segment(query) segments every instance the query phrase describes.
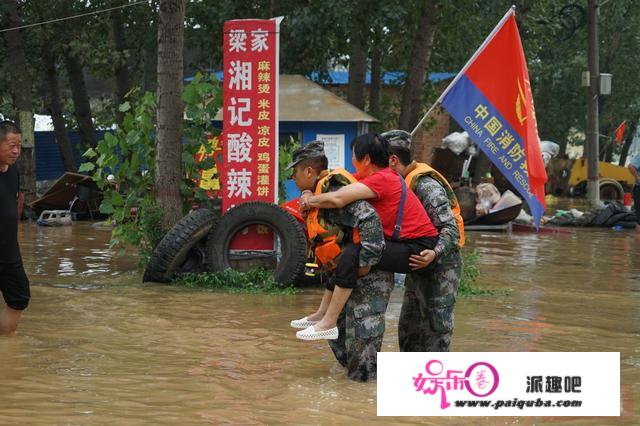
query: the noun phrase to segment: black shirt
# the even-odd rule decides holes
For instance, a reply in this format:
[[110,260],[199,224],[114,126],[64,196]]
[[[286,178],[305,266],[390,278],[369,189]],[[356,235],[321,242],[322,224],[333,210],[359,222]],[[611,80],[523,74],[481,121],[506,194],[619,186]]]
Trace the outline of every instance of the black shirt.
[[19,177],[17,167],[10,165],[6,172],[0,172],[0,263],[11,263],[20,261],[20,255],[17,237],[18,220],[17,203],[17,195],[19,191]]

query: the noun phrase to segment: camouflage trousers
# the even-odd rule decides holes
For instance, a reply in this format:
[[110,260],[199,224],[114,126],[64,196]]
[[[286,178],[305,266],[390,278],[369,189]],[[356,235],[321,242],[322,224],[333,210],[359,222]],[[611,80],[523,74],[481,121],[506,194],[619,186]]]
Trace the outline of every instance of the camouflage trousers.
[[353,291],[338,320],[339,338],[335,340],[330,340],[329,344],[337,360],[342,366],[347,368],[347,374],[350,379],[364,382],[376,378],[377,372],[377,353],[381,349],[385,326],[385,314],[389,299],[394,286],[393,273],[373,269],[368,275],[358,279],[358,285]]
[[458,250],[437,260],[435,264],[422,271],[407,274],[405,282],[405,290],[398,327],[399,347],[401,352],[449,352],[454,325],[454,309],[456,296],[462,273],[462,257]]

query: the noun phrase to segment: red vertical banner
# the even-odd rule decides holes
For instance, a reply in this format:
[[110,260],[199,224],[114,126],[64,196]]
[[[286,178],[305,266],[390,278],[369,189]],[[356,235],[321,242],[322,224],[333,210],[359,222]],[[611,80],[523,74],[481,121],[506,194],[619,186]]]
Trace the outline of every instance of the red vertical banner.
[[[278,203],[278,105],[279,75],[279,25],[281,18],[267,20],[248,19],[227,21],[224,25],[223,136],[222,207],[223,212],[240,203],[254,201]],[[273,234],[259,227],[252,227],[235,237],[231,249],[273,249]]]

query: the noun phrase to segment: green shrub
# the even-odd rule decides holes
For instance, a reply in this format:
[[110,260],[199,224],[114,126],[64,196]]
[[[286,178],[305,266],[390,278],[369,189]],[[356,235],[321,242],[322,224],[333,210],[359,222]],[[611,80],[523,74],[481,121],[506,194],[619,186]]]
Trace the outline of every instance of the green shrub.
[[457,295],[463,296],[495,295],[499,293],[504,293],[504,291],[489,290],[480,288],[476,284],[476,280],[480,273],[477,266],[479,255],[475,249],[470,251],[463,251],[463,271]]
[[283,203],[287,201],[287,196],[285,184],[291,174],[291,170],[286,170],[286,168],[293,160],[293,152],[300,147],[300,144],[295,141],[291,136],[287,144],[280,140],[279,153],[279,162],[278,166],[279,176],[279,203]]
[[273,279],[272,273],[263,269],[252,269],[245,273],[230,269],[221,272],[193,274],[189,274],[174,280],[175,284],[191,288],[214,290],[223,290],[234,293],[254,293],[283,294],[287,295],[296,293],[295,287],[284,287]]
[[[79,171],[89,173],[103,193],[103,199],[99,210],[104,214],[110,215],[115,226],[112,232],[111,245],[119,247],[121,252],[132,246],[137,248],[140,258],[140,268],[145,266],[152,251],[167,230],[161,228],[161,212],[156,202],[153,190],[155,173],[155,135],[156,101],[155,94],[149,92],[139,95],[139,90],[134,90],[127,96],[127,100],[118,109],[125,114],[122,125],[112,133],[106,133],[95,149],[89,149],[82,155],[88,160],[80,166]],[[183,127],[184,142],[182,146],[181,166],[183,177],[180,187],[185,214],[195,204],[208,204],[207,192],[196,186],[196,180],[200,171],[214,166],[212,158],[196,163],[193,156],[200,151],[213,152],[207,138],[216,133],[211,122],[221,102],[220,90],[214,76],[206,79],[198,73],[192,82],[184,87],[183,96],[186,118]]]

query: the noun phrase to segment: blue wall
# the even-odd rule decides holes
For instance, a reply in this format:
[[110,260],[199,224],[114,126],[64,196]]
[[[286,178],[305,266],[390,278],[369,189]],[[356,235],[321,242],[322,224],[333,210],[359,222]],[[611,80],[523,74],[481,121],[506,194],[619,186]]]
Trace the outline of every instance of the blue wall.
[[[49,180],[56,179],[64,174],[64,170],[62,158],[60,151],[55,139],[55,133],[52,131],[41,132],[35,132],[36,166],[36,180]],[[82,154],[84,151],[80,146],[80,137],[78,131],[67,132],[71,143],[75,161],[77,168],[83,161]],[[96,131],[96,137],[98,141],[102,140],[105,131]]]
[[[354,170],[351,160],[351,153],[350,146],[351,140],[357,136],[358,122],[280,122],[279,133],[302,133],[302,143],[305,144],[316,139],[317,134],[343,134],[345,141],[345,157],[344,164],[346,169],[353,172]],[[288,180],[285,185],[287,196],[287,201],[299,197],[300,193],[292,180]]]

